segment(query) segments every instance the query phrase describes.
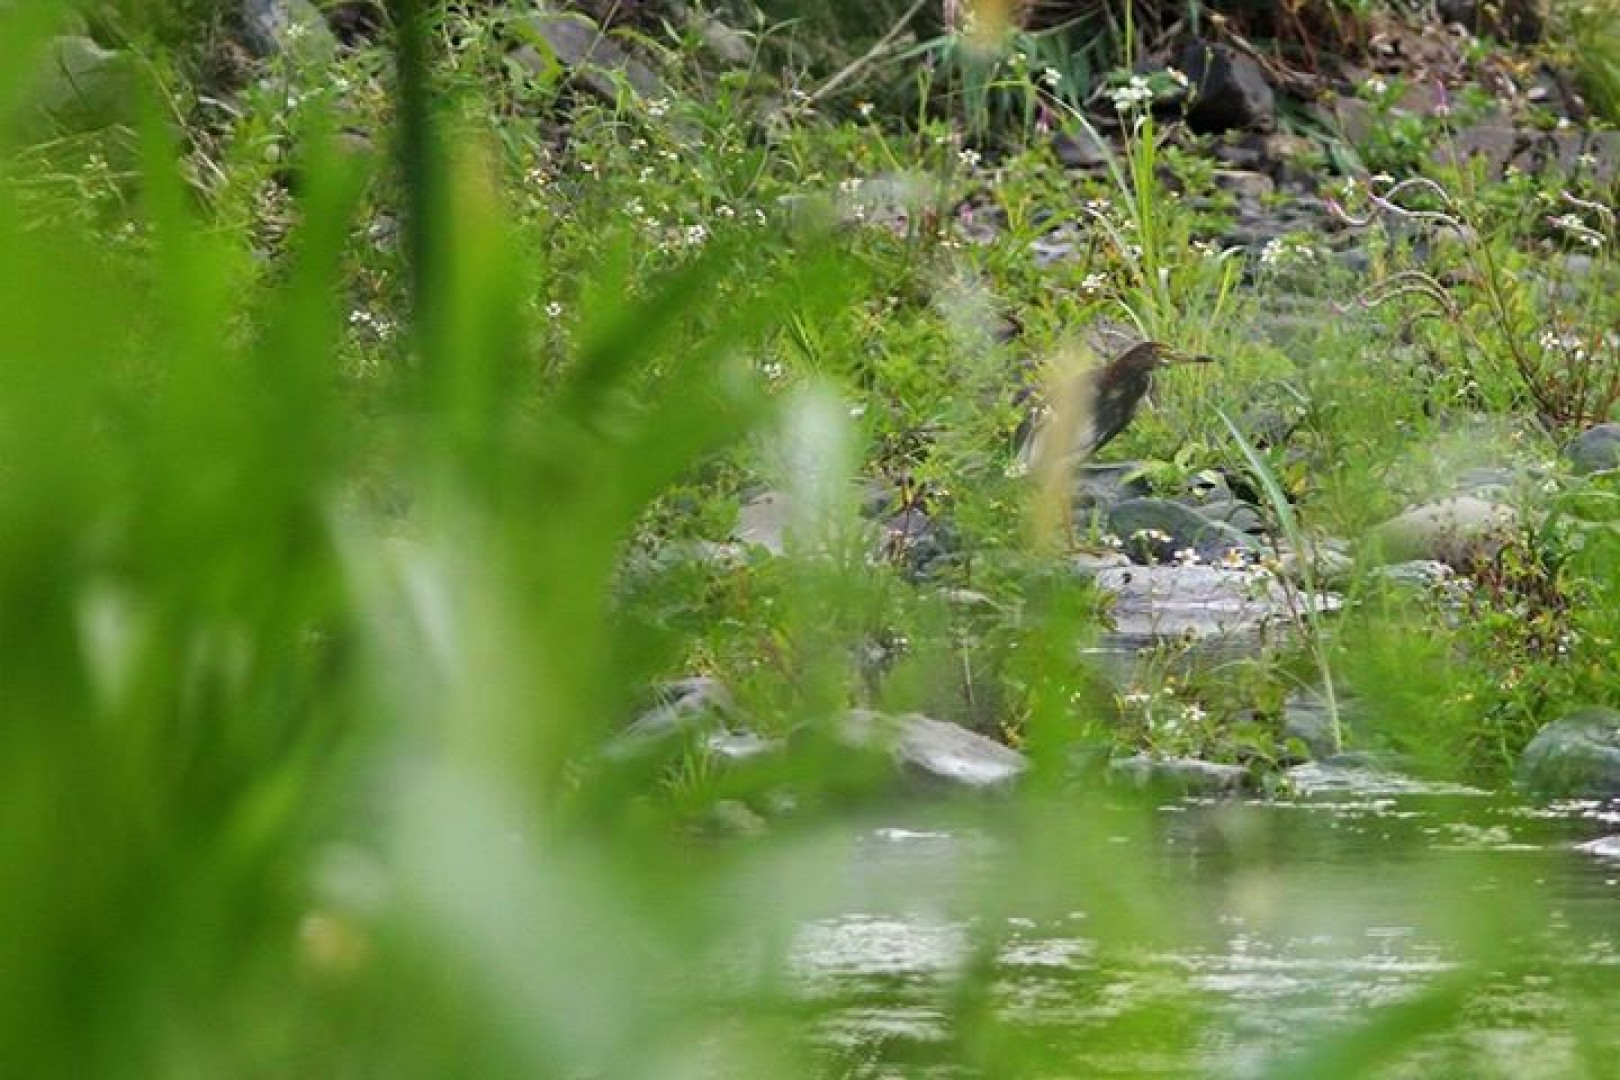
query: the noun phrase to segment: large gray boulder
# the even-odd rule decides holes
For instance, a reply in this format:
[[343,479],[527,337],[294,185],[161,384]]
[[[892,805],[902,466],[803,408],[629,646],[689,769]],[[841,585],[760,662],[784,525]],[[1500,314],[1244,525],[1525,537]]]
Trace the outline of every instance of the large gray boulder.
[[1572,439],[1563,449],[1563,453],[1574,471],[1580,475],[1620,468],[1620,423],[1602,423],[1588,429]]
[[337,40],[320,9],[310,0],[242,0],[240,12],[241,39],[251,52],[262,59],[283,56],[308,60],[328,58],[336,52]]
[[1265,72],[1255,60],[1227,44],[1194,39],[1188,42],[1179,53],[1176,65],[1191,81],[1187,121],[1196,131],[1214,133],[1235,129],[1269,130],[1274,126],[1276,112],[1275,95]]
[[1512,539],[1518,529],[1518,516],[1513,507],[1465,495],[1440,500],[1414,508],[1375,527],[1368,536],[1386,561],[1434,560],[1462,570],[1492,558]]
[[1525,748],[1521,756],[1516,777],[1518,783],[1533,793],[1552,798],[1588,797],[1601,798],[1620,796],[1620,709],[1590,707],[1575,712],[1542,728]]
[[134,122],[137,97],[137,68],[129,53],[104,48],[88,37],[70,35],[57,38],[50,44],[23,119],[24,137],[45,138],[58,133],[83,133]]
[[1158,641],[1222,637],[1253,638],[1269,625],[1296,623],[1307,611],[1328,612],[1340,608],[1342,600],[1331,593],[1310,594],[1293,589],[1262,568],[1239,570],[1203,565],[1132,566],[1097,569],[1092,576],[1098,588],[1115,598],[1110,612],[1115,624],[1114,638],[1144,646]]
[[575,79],[599,98],[610,102],[616,100],[621,81],[644,101],[662,97],[665,89],[661,79],[647,64],[631,54],[589,17],[576,13],[547,14],[541,12],[513,23],[513,30],[524,43],[513,54],[517,62],[538,75],[564,74]]
[[936,720],[919,713],[891,716],[867,710],[855,710],[846,717],[838,730],[841,740],[855,749],[886,751],[903,774],[931,789],[970,792],[998,792],[1010,789],[1030,765],[1025,755],[989,738],[950,722]]

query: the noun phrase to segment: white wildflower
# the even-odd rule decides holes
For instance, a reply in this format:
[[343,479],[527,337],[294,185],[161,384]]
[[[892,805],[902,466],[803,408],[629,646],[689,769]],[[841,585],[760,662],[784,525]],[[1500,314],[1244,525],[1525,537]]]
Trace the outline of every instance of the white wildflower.
[[1041,72],[1040,81],[1050,90],[1056,90],[1063,84],[1063,74],[1054,67],[1048,66]]
[[1122,112],[1133,111],[1152,101],[1154,95],[1147,79],[1140,75],[1132,75],[1128,83],[1114,89],[1110,96],[1117,111]]

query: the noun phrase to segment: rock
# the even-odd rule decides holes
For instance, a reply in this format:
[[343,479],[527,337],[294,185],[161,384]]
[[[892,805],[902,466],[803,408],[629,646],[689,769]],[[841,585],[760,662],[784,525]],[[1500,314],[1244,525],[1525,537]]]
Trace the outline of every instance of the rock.
[[1516,129],[1501,123],[1487,123],[1466,127],[1458,131],[1451,140],[1439,140],[1431,156],[1438,164],[1466,169],[1473,161],[1484,161],[1487,165],[1487,175],[1499,179],[1507,165],[1522,151],[1520,132]]
[[868,710],[854,710],[845,719],[838,732],[843,740],[854,748],[867,749],[875,747],[886,750],[903,773],[929,787],[969,791],[1000,791],[1010,788],[1029,765],[1027,757],[1017,751],[958,725],[914,713],[891,717]]
[[635,758],[651,752],[677,737],[700,736],[704,747],[718,756],[735,760],[753,756],[777,747],[777,743],[749,732],[733,732],[727,725],[737,719],[737,709],[729,689],[717,680],[709,677],[694,677],[666,684],[658,690],[658,703],[635,720],[609,744],[606,752],[610,757]]
[[1341,607],[1341,598],[1327,593],[1312,596],[1288,589],[1265,570],[1233,570],[1201,565],[1132,566],[1124,568],[1104,568],[1093,575],[1097,586],[1115,597],[1111,613],[1115,625],[1114,638],[1141,646],[1168,639],[1254,635],[1272,623],[1290,623],[1300,615],[1307,603],[1322,613]]
[[1275,96],[1263,70],[1253,59],[1228,45],[1193,39],[1180,52],[1176,66],[1191,79],[1192,95],[1187,114],[1188,123],[1196,131],[1210,133],[1243,128],[1269,130],[1275,125]]
[[1466,469],[1457,476],[1452,484],[1453,490],[1460,494],[1466,494],[1488,500],[1494,500],[1510,496],[1514,489],[1519,483],[1519,478],[1512,468],[1500,466],[1477,466]]
[[1109,510],[1106,521],[1107,530],[1122,541],[1127,552],[1140,561],[1166,563],[1176,560],[1178,553],[1190,550],[1202,561],[1211,562],[1223,559],[1235,552],[1240,557],[1257,556],[1262,549],[1248,534],[1224,522],[1215,521],[1182,504],[1158,498],[1136,498],[1119,503]]
[[1372,570],[1374,576],[1394,585],[1419,589],[1432,589],[1443,585],[1455,577],[1455,572],[1451,566],[1435,560],[1413,560],[1383,565]]
[[1263,148],[1243,143],[1222,142],[1215,146],[1212,153],[1216,160],[1231,169],[1251,171],[1261,171],[1268,163],[1268,158]]
[[713,14],[693,9],[689,17],[691,26],[695,30],[705,49],[711,56],[725,64],[736,67],[748,64],[755,56],[755,45],[749,35],[731,26]]
[[25,136],[43,138],[62,133],[82,133],[134,122],[138,69],[129,55],[123,52],[105,49],[86,36],[65,36],[54,39],[46,53],[45,66],[30,100],[32,116],[26,114],[23,123]]
[[1213,173],[1213,181],[1216,187],[1242,198],[1257,202],[1274,194],[1275,186],[1271,177],[1262,173],[1246,171],[1238,169],[1216,169]]
[[663,97],[663,83],[651,68],[627,52],[586,15],[574,13],[532,15],[517,21],[513,27],[525,42],[513,54],[517,62],[540,76],[559,67],[603,100],[616,102],[620,78],[643,100]]
[[1074,470],[1073,505],[1077,508],[1110,508],[1122,501],[1147,495],[1152,490],[1142,474],[1143,466],[1141,462],[1132,461],[1116,463],[1083,463]]
[[734,535],[737,541],[749,546],[760,547],[779,557],[786,552],[786,534],[792,519],[791,504],[788,496],[782,492],[773,490],[764,492],[752,499],[740,509]]
[[1541,39],[1544,28],[1544,18],[1539,0],[1493,0],[1484,4],[1477,0],[1438,0],[1436,6],[1437,14],[1447,22],[1461,25],[1474,34],[1492,36],[1519,44],[1532,44]]
[[915,573],[922,573],[932,564],[952,554],[955,546],[947,530],[920,506],[911,506],[883,520],[877,540],[877,556],[901,563]]
[[1316,584],[1341,582],[1348,578],[1354,567],[1354,560],[1336,546],[1341,542],[1330,540],[1308,543],[1306,551],[1303,555],[1282,544],[1278,557],[1278,571],[1291,581],[1304,582],[1307,578],[1306,570]]
[[1575,849],[1607,861],[1613,861],[1620,860],[1620,835],[1609,835],[1575,845]]
[[1370,103],[1358,97],[1342,94],[1335,97],[1326,105],[1315,109],[1318,118],[1344,142],[1354,146],[1364,145],[1379,122]]
[[1594,707],[1583,709],[1543,727],[1525,748],[1521,756],[1516,776],[1517,783],[1535,794],[1553,798],[1591,797],[1598,798],[1620,796],[1620,709]]
[[1291,788],[1300,796],[1318,796],[1339,799],[1346,797],[1376,799],[1401,796],[1487,796],[1487,792],[1461,784],[1415,778],[1403,773],[1410,763],[1399,755],[1373,751],[1335,754],[1319,762],[1311,762],[1288,769],[1285,774]]
[[1117,155],[1111,145],[1092,128],[1080,127],[1074,130],[1059,131],[1053,136],[1052,145],[1055,156],[1062,166],[1072,169],[1092,169],[1104,167]]
[[753,838],[763,835],[768,831],[768,822],[744,802],[734,799],[723,799],[717,801],[708,808],[697,823],[702,832],[710,836],[733,839]]
[[1620,468],[1620,423],[1600,423],[1586,430],[1566,444],[1562,452],[1576,474],[1587,474]]
[[242,0],[240,24],[242,41],[253,54],[261,58],[287,56],[302,60],[326,59],[336,53],[336,38],[321,11],[311,0]]
[[1121,552],[1113,551],[1098,552],[1088,551],[1074,554],[1069,559],[1070,566],[1084,576],[1095,576],[1100,570],[1133,566],[1129,557]]
[[[1311,758],[1319,760],[1329,758],[1341,751],[1335,733],[1332,714],[1324,701],[1313,694],[1308,696],[1297,693],[1287,698],[1284,703],[1283,740],[1296,740],[1303,745]],[[1343,721],[1341,704],[1341,726]]]
[[1370,532],[1369,538],[1386,561],[1435,560],[1460,570],[1495,557],[1514,535],[1518,525],[1518,516],[1511,507],[1466,495],[1448,498],[1417,507],[1377,526]]
[[1210,520],[1228,525],[1252,537],[1262,537],[1266,531],[1266,522],[1259,509],[1252,504],[1242,500],[1229,498],[1200,503],[1197,507],[1199,513]]
[[1181,757],[1159,757],[1146,754],[1140,754],[1111,761],[1108,767],[1108,778],[1125,782],[1137,788],[1151,788],[1166,789],[1182,795],[1230,795],[1240,793],[1248,784],[1248,771],[1241,766]]
[[352,47],[377,38],[387,25],[386,0],[328,0],[323,6],[327,23],[337,37],[344,45]]

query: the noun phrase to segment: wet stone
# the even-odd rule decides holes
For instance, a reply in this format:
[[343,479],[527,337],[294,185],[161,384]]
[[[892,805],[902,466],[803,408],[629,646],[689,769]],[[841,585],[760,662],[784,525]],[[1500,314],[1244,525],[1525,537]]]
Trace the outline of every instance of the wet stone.
[[1147,495],[1151,489],[1142,475],[1142,462],[1131,461],[1115,463],[1085,463],[1076,468],[1074,473],[1073,504],[1076,508],[1110,508],[1121,502]]
[[1242,792],[1248,783],[1248,771],[1240,766],[1183,757],[1160,757],[1144,753],[1110,761],[1107,774],[1111,780],[1124,782],[1134,787],[1159,789],[1183,795],[1232,795]]
[[1538,795],[1553,798],[1587,797],[1600,798],[1620,796],[1620,710],[1592,706],[1543,727],[1525,748],[1520,759],[1516,779],[1521,786]]
[[1620,468],[1620,423],[1604,423],[1593,426],[1570,441],[1563,449],[1563,454],[1577,474],[1586,474]]
[[919,713],[890,716],[867,710],[856,710],[848,715],[839,729],[842,740],[855,748],[886,750],[903,774],[931,789],[988,792],[1009,789],[1029,766],[1026,756],[996,741],[950,722],[936,720]]
[[1309,604],[1318,612],[1337,610],[1342,600],[1331,594],[1307,595],[1286,587],[1264,569],[1237,570],[1205,565],[1134,566],[1099,570],[1094,577],[1097,586],[1115,597],[1111,613],[1115,624],[1114,639],[1143,646],[1159,641],[1222,637],[1254,637],[1270,625],[1293,623]]

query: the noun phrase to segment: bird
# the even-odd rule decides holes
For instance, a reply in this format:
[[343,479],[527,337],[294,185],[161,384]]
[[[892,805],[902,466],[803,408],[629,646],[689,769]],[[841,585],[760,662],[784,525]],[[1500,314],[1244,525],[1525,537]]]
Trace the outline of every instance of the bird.
[[1160,342],[1148,341],[1132,345],[1106,364],[1069,376],[1058,382],[1046,405],[1021,425],[1018,438],[1020,461],[1027,467],[1047,456],[1054,437],[1064,459],[1087,459],[1127,428],[1152,386],[1154,372],[1172,364],[1214,362],[1213,356],[1186,353]]

